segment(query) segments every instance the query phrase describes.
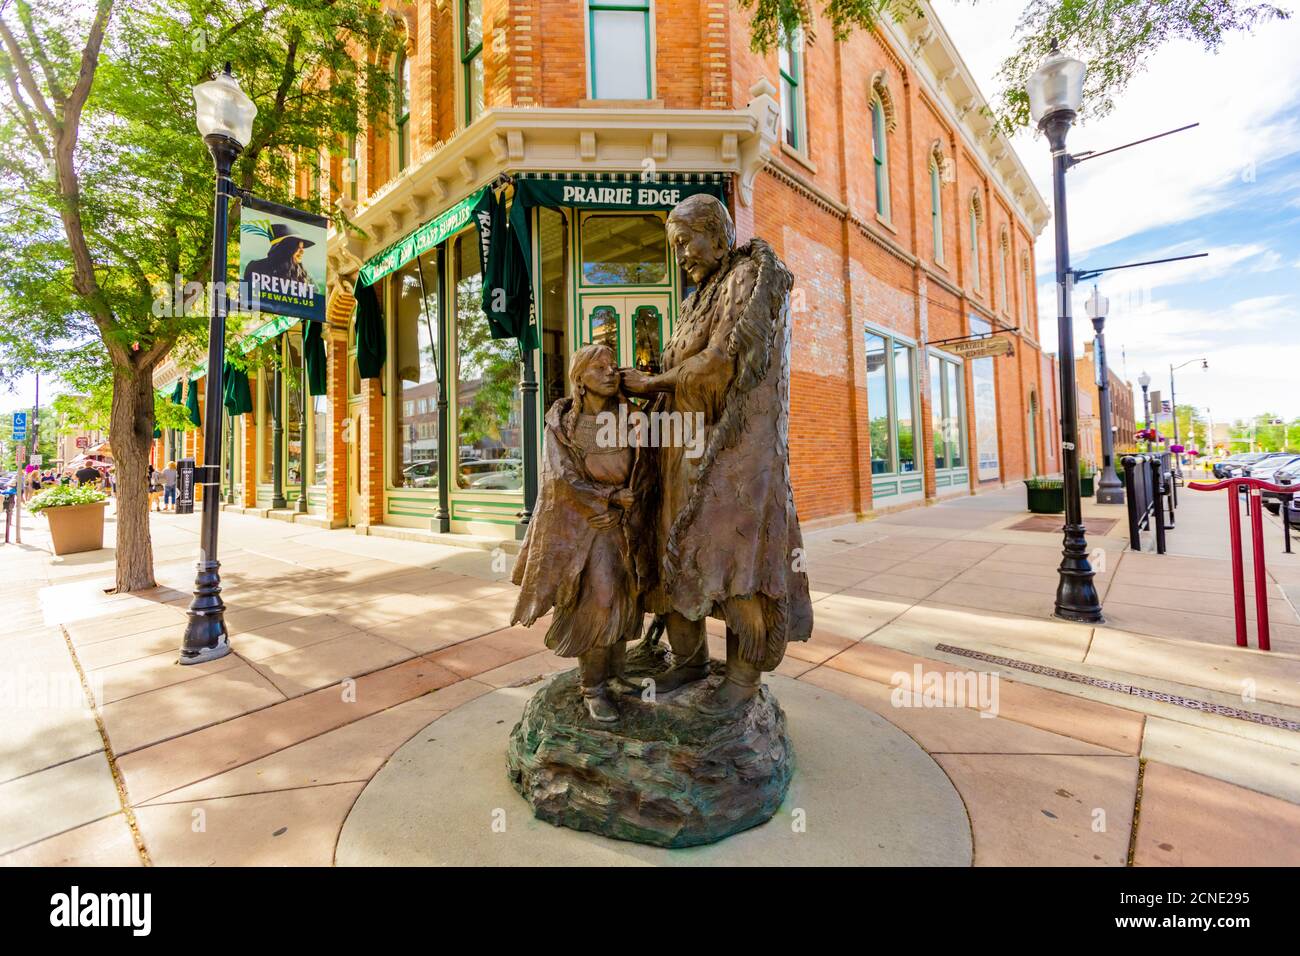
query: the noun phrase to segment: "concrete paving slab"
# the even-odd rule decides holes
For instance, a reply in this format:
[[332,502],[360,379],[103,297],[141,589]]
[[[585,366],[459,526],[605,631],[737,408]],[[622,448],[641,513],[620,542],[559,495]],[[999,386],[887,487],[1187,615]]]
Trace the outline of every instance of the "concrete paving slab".
[[323,642],[252,662],[252,666],[286,697],[295,697],[349,678],[357,678],[412,658],[415,654],[410,650],[363,631],[353,631]]
[[[443,713],[470,698],[463,694],[451,699],[427,694],[245,764],[147,802],[151,804],[192,802],[200,800],[337,783],[368,781],[397,748]],[[481,694],[492,689],[480,683],[476,690]]]
[[1134,855],[1134,866],[1212,866],[1235,867],[1258,866],[1300,866],[1300,806],[1164,763],[1147,761],[1144,772],[1142,803]]
[[[197,679],[143,693],[101,706],[101,716],[115,753],[120,756],[154,743],[216,724],[283,700],[285,696],[246,662],[240,661],[235,665],[203,676]],[[189,665],[196,669],[207,665]]]
[[337,832],[361,788],[361,783],[343,783],[175,804],[150,805],[136,809],[137,821],[155,866],[329,866]]
[[1138,758],[1129,756],[950,754],[935,757],[961,793],[971,817],[974,836],[976,866],[1124,866],[1126,862],[1138,772]]
[[9,852],[113,814],[121,809],[118,794],[106,758],[101,751],[0,784],[0,854]]
[[1192,771],[1300,805],[1300,735],[1296,735],[1295,748],[1289,749],[1196,726],[1156,717],[1148,717],[1140,755],[1145,759]]
[[18,850],[0,856],[0,867],[139,867],[143,864],[125,816],[121,811],[104,818],[40,841]]
[[456,682],[460,677],[422,657],[358,679],[351,688],[330,687],[118,757],[118,767],[124,778],[133,805],[260,758],[359,719]]

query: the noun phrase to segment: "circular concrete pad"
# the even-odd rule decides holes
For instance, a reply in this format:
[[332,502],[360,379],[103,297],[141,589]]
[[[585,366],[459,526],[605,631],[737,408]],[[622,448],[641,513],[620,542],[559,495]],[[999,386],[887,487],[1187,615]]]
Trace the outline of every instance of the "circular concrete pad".
[[562,828],[537,820],[506,778],[505,753],[508,736],[538,685],[500,689],[469,702],[437,720],[399,749],[363,791],[342,828],[335,857],[338,865],[916,865],[920,866],[971,865],[972,849],[968,819],[962,801],[943,771],[911,738],[878,715],[823,689],[774,675],[768,681],[785,711],[796,757],[795,776],[783,805],[769,822],[711,845],[684,849],[660,849]]

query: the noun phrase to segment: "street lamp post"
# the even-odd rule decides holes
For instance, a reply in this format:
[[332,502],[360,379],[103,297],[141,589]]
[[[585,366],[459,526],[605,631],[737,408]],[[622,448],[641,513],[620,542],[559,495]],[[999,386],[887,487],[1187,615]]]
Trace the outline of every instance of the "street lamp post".
[[[1139,378],[1139,382],[1143,395],[1144,419],[1144,428],[1149,434],[1151,427],[1149,396],[1148,392],[1151,381],[1149,374],[1143,371]],[[1151,443],[1150,437],[1146,437],[1146,441],[1147,451],[1150,451]]]
[[210,319],[206,382],[207,427],[204,433],[204,465],[196,471],[196,481],[204,487],[199,559],[197,563],[195,588],[180,652],[179,664],[198,664],[226,656],[231,650],[225,621],[217,556],[220,506],[221,417],[227,297],[227,238],[229,198],[236,195],[230,174],[233,163],[250,139],[257,106],[242,92],[227,63],[223,74],[194,88],[197,126],[213,157],[216,176],[209,300]]
[[1101,429],[1103,465],[1096,496],[1097,503],[1112,504],[1124,504],[1124,488],[1114,467],[1114,439],[1112,425],[1112,411],[1104,334],[1104,325],[1108,310],[1108,299],[1100,294],[1094,285],[1093,294],[1085,305],[1096,334],[1096,351]]
[[1081,105],[1085,63],[1061,54],[1054,41],[1050,55],[1029,79],[1027,90],[1032,118],[1047,137],[1052,151],[1058,322],[1058,345],[1060,356],[1060,389],[1065,517],[1063,552],[1055,603],[1055,615],[1066,620],[1094,623],[1102,620],[1101,606],[1089,560],[1082,510],[1077,445],[1078,440],[1077,395],[1071,300],[1074,277],[1070,266],[1066,206],[1065,172],[1076,162],[1067,152],[1064,141]]
[[308,514],[307,444],[307,423],[306,404],[309,399],[306,353],[306,335],[305,330],[299,340],[300,362],[299,405],[299,495],[296,506],[296,514]]
[[[1170,400],[1173,420],[1174,444],[1180,444],[1177,415],[1177,409],[1174,372],[1179,369],[1199,361],[1204,369],[1208,369],[1208,362],[1205,358],[1191,359],[1177,366],[1170,364]],[[1181,466],[1182,455],[1176,453],[1175,457]]]

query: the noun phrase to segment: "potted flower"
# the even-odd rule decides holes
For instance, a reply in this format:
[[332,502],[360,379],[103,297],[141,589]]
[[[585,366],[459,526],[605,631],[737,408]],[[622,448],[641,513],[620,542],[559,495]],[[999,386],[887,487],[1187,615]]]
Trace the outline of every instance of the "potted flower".
[[1036,477],[1024,481],[1027,491],[1027,507],[1030,512],[1041,514],[1057,514],[1065,512],[1063,482],[1059,479]]
[[28,506],[32,513],[45,515],[49,524],[55,554],[60,555],[97,550],[103,548],[104,518],[108,495],[93,488],[68,485],[57,485],[36,495]]

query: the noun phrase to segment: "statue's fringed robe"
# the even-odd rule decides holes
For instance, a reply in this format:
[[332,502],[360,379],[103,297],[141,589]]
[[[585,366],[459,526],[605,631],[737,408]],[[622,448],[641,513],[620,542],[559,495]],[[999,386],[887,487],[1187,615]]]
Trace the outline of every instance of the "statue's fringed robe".
[[[544,644],[561,657],[573,657],[639,634],[641,621],[626,522],[604,530],[594,529],[586,520],[610,509],[609,499],[621,487],[594,481],[584,465],[583,452],[564,431],[563,423],[574,399],[566,397],[555,402],[546,415],[540,494],[511,579],[521,587],[511,623],[529,626],[554,607],[555,614]],[[598,598],[589,584],[590,562],[600,562],[603,579],[619,581],[611,603]]]
[[[766,671],[777,667],[789,641],[809,640],[813,616],[789,471],[788,426],[791,331],[788,297],[794,277],[764,240],[755,239],[729,253],[716,273],[683,303],[677,329],[663,356],[665,370],[679,367],[677,389],[656,399],[655,411],[702,412],[706,428],[703,454],[688,458],[680,447],[659,449],[657,481],[638,480],[639,486],[656,485],[659,493],[646,503],[658,513],[645,521],[658,537],[654,562],[646,562],[640,546],[637,562],[650,611],[675,610],[693,621],[712,615],[723,617],[740,639],[740,657]],[[756,597],[761,605],[765,633],[755,634],[728,599]]]

